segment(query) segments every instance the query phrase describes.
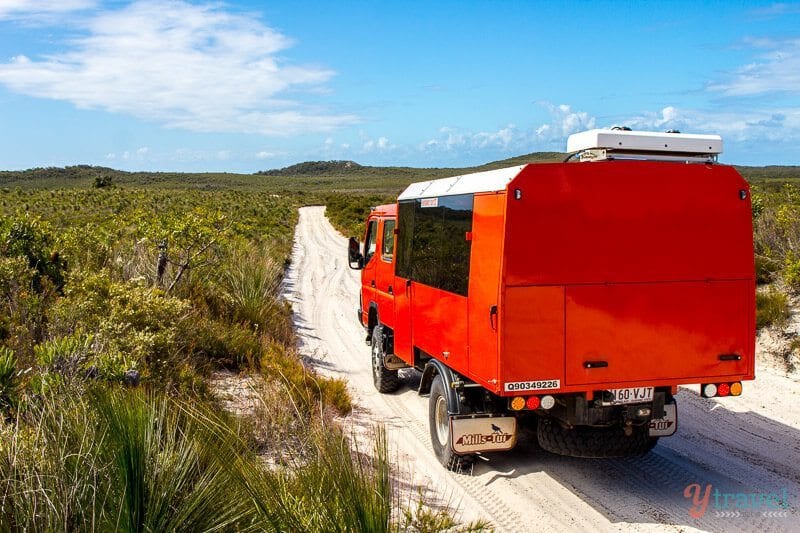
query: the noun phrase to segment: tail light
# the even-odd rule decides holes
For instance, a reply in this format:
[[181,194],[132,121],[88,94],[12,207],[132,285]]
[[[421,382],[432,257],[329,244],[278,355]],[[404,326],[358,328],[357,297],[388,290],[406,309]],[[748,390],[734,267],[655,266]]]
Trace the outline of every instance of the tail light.
[[741,382],[736,382],[730,385],[730,394],[733,396],[739,396],[742,394],[742,390],[743,388]]
[[542,409],[548,410],[552,408],[555,404],[555,400],[553,396],[549,395],[548,395],[541,397],[540,404]]
[[539,408],[540,404],[540,398],[537,396],[532,396],[527,399],[526,404],[527,409],[534,410]]
[[524,397],[518,396],[519,397],[514,397],[511,401],[510,405],[511,409],[515,411],[519,411],[523,409],[525,407],[526,403],[526,402]]
[[717,388],[717,392],[718,396],[723,397],[728,396],[730,393],[731,386],[726,383],[721,383]]
[[703,397],[710,398],[716,396],[717,392],[717,386],[714,384],[704,384],[701,389]]

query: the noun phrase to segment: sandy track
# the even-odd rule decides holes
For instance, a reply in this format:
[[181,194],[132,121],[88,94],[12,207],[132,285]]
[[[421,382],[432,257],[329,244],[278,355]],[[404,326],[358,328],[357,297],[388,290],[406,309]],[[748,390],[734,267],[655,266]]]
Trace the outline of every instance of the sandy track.
[[[757,381],[745,384],[745,396],[711,401],[700,398],[695,390],[683,390],[678,394],[679,428],[677,435],[663,440],[648,456],[642,458],[595,460],[565,458],[537,451],[523,440],[511,453],[495,454],[477,463],[471,474],[453,474],[445,471],[437,462],[430,448],[427,424],[427,398],[417,396],[418,372],[403,370],[404,385],[396,394],[382,395],[373,390],[369,350],[364,341],[365,332],[356,320],[359,274],[346,265],[346,239],[335,231],[324,216],[324,207],[301,208],[291,267],[286,280],[286,296],[292,303],[301,350],[322,372],[347,379],[358,406],[351,423],[364,428],[381,422],[387,429],[390,447],[410,485],[419,486],[460,507],[465,519],[483,517],[492,521],[499,531],[562,530],[728,530],[800,531],[800,382],[759,367]],[[706,512],[699,520],[689,516],[690,501],[683,496],[684,488],[691,483],[710,484],[721,493],[787,493],[790,509],[781,512],[787,516],[765,516],[760,510],[738,509],[739,516],[726,516],[721,506],[716,507],[713,495]],[[731,497],[728,512],[736,513]]]

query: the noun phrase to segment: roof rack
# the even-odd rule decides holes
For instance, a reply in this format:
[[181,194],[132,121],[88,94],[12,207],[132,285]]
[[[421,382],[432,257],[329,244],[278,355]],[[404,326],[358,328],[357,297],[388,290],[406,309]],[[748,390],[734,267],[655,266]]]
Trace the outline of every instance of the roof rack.
[[718,135],[682,134],[673,130],[664,133],[658,132],[636,131],[620,128],[596,129],[570,135],[567,142],[567,151],[578,157],[580,161],[596,161],[616,159],[669,161],[713,163],[722,151],[722,138]]

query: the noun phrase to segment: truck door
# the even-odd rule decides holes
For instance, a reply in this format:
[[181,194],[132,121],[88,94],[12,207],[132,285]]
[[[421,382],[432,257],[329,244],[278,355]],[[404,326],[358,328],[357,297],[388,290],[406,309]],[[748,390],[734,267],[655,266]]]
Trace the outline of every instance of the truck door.
[[[368,320],[370,308],[376,304],[375,294],[376,280],[376,255],[379,219],[375,218],[369,220],[365,238],[364,253],[364,268],[362,271],[362,311]],[[367,320],[364,324],[368,324]],[[371,334],[371,330],[367,333]]]
[[394,353],[409,364],[413,364],[411,309],[411,293],[413,289],[410,277],[411,276],[409,267],[413,229],[413,223],[414,201],[398,203],[397,235],[395,240],[396,246],[394,253],[393,301],[394,309]]
[[379,231],[378,253],[379,257],[376,262],[376,286],[375,295],[377,302],[379,319],[381,323],[394,328],[394,290],[393,286],[394,278],[394,255],[395,237],[394,232],[396,221],[388,218],[382,220]]

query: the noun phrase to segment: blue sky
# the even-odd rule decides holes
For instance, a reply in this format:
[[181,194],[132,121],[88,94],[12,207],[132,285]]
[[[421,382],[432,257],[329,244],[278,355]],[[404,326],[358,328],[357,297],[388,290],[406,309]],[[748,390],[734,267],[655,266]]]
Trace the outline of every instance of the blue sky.
[[221,171],[250,172],[311,160],[349,159],[370,165],[467,166],[536,151],[564,150],[567,135],[584,129],[619,125],[648,130],[722,134],[725,144],[724,162],[738,164],[800,164],[800,3],[742,2],[539,2],[535,1],[247,2],[48,0],[0,0],[0,169],[91,164],[129,170]]

